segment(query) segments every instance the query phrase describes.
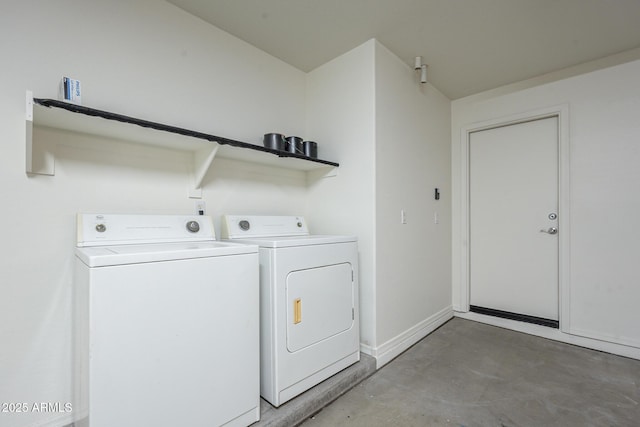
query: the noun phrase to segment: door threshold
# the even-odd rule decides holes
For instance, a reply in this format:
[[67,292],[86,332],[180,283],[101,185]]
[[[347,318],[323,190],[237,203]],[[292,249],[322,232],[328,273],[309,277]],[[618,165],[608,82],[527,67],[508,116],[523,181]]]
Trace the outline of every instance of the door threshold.
[[559,321],[550,319],[543,318],[517,313],[470,305],[469,309],[471,312],[475,312],[481,314],[513,320],[525,322],[552,328],[559,329]]

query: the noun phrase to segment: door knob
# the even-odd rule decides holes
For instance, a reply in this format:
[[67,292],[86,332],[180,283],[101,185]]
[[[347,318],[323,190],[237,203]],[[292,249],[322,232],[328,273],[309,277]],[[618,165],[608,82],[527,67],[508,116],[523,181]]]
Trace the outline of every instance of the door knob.
[[547,234],[551,234],[553,235],[558,233],[558,229],[554,227],[551,227],[547,229],[541,229],[540,232],[547,233]]

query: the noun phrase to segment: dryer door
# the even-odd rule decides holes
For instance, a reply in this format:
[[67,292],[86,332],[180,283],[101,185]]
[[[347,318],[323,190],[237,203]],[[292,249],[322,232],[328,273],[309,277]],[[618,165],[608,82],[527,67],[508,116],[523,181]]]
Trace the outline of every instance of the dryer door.
[[292,353],[303,349],[323,340],[339,334],[351,328],[354,322],[354,295],[353,268],[350,262],[293,271],[287,275],[286,288],[288,305],[287,312],[287,350]]

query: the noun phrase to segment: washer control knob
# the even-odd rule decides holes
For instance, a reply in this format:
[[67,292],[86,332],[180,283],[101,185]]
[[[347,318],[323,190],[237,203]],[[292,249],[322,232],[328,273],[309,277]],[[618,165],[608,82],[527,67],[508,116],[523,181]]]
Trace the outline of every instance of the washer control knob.
[[239,223],[239,225],[240,229],[244,231],[248,231],[250,229],[250,225],[249,221],[245,220],[241,220]]
[[198,222],[196,221],[188,221],[186,225],[187,230],[190,232],[195,233],[199,231],[200,230],[200,226]]
[[300,228],[302,227],[302,223],[301,222],[297,222],[297,227]]
[[106,231],[106,226],[104,224],[100,223],[101,224],[97,224],[95,228],[98,232],[102,233]]

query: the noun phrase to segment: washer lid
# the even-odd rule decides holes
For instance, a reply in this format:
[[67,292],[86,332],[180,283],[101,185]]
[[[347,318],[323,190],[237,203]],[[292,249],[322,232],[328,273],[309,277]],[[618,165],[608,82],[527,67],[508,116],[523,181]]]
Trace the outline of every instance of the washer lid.
[[254,245],[238,244],[230,242],[207,241],[209,242],[186,242],[147,244],[138,245],[132,244],[128,245],[85,247],[76,248],[76,256],[85,264],[90,267],[97,267],[179,260],[257,253],[258,247]]
[[256,245],[263,248],[279,248],[303,246],[322,245],[342,243],[357,242],[357,236],[325,235],[307,235],[305,236],[282,236],[243,238],[235,238],[230,241],[234,242],[252,245]]

